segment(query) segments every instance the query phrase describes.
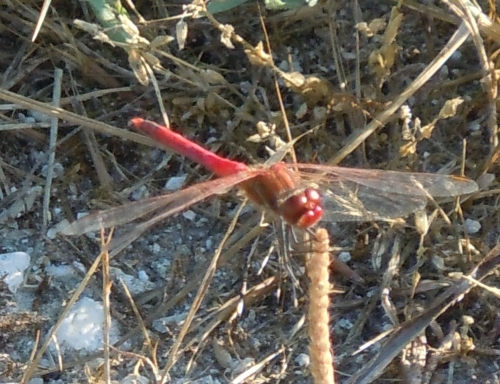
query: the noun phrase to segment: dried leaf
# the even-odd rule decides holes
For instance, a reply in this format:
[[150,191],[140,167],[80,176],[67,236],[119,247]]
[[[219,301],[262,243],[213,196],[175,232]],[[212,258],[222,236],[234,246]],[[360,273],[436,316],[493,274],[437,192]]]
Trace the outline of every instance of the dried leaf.
[[425,236],[427,234],[429,227],[429,223],[427,214],[424,209],[423,211],[418,211],[414,213],[414,217],[415,225],[417,231],[421,236]]
[[369,23],[368,28],[374,34],[376,34],[381,31],[385,28],[387,24],[385,20],[382,18],[377,18],[375,19],[374,19]]
[[147,85],[149,82],[149,74],[152,70],[150,68],[148,72],[148,65],[145,61],[140,52],[136,51],[138,50],[130,49],[128,59],[129,59],[129,63],[135,75],[139,82],[143,85]]
[[82,20],[76,19],[73,22],[76,27],[94,36],[100,33],[102,33],[102,28],[99,26],[95,24],[86,22]]
[[230,353],[224,348],[222,343],[216,339],[212,339],[212,345],[214,352],[214,354],[215,358],[220,365],[224,368],[228,369],[233,367],[234,363]]
[[123,28],[124,32],[134,37],[135,39],[135,37],[140,35],[140,32],[136,25],[128,18],[128,15],[124,14],[119,14],[117,17],[118,19],[121,23],[121,27]]
[[171,103],[175,106],[185,107],[190,106],[193,104],[193,97],[181,96],[180,97],[176,97],[172,99]]
[[222,44],[223,44],[229,49],[233,49],[235,48],[233,44],[232,43],[231,38],[234,32],[234,27],[231,25],[227,24],[222,27],[221,32],[221,36],[220,40]]
[[331,87],[330,83],[326,80],[320,77],[311,75],[312,76],[307,76],[306,81],[302,88],[302,94],[307,96],[308,100],[314,104],[324,99],[329,99],[332,93]]
[[403,18],[403,14],[399,11],[397,7],[393,7],[392,10],[390,20],[384,35],[384,45],[389,45],[393,44],[394,40],[395,39]]
[[386,23],[384,19],[380,18],[379,18],[372,20],[369,25],[365,22],[361,22],[356,25],[356,27],[360,32],[364,33],[367,37],[371,37],[373,36],[386,27]]
[[196,105],[200,111],[206,111],[205,100],[205,98],[198,98],[196,101]]
[[323,100],[330,100],[332,93],[332,91],[330,83],[324,79],[320,77],[312,75],[306,77],[298,72],[292,72],[288,73],[283,73],[282,76],[285,81],[285,84],[293,90],[293,91],[302,95],[309,106],[314,105]]
[[187,23],[183,20],[181,19],[176,25],[176,37],[178,45],[180,50],[184,49],[186,40],[187,38],[188,31],[188,27]]
[[210,111],[214,112],[218,109],[220,103],[218,98],[214,92],[209,92],[205,98],[204,105],[206,111]]
[[291,88],[295,91],[299,89],[304,85],[306,81],[306,77],[299,72],[288,72],[283,74],[282,76],[285,81],[286,86]]
[[272,57],[264,51],[262,42],[259,42],[256,47],[251,50],[247,49],[245,49],[245,53],[246,53],[249,60],[253,65],[266,66],[271,66],[272,64]]
[[222,85],[227,84],[227,82],[225,78],[219,73],[218,72],[211,69],[201,70],[200,75],[203,80],[209,84],[214,85]]
[[260,121],[256,123],[256,128],[258,132],[258,133],[247,138],[246,141],[256,143],[260,143],[264,141],[271,133],[271,128],[268,123],[267,123]]
[[464,100],[459,97],[458,98],[447,100],[445,104],[441,109],[438,117],[428,124],[426,126],[422,127],[420,131],[423,138],[427,139],[431,137],[437,122],[441,119],[452,117],[456,115],[458,106],[463,103]]
[[370,54],[368,62],[373,72],[380,78],[385,77],[390,74],[390,69],[394,64],[396,54],[400,47],[396,44],[392,44],[390,45],[385,45],[379,49],[374,51]]
[[402,157],[406,157],[415,154],[416,152],[417,141],[414,141],[407,143],[400,147],[399,151],[399,155]]
[[162,65],[160,65],[160,61],[157,57],[150,53],[146,52],[142,52],[142,56],[146,61],[147,63],[153,67],[157,67]]
[[460,97],[459,97],[446,101],[444,106],[441,109],[439,113],[439,119],[443,119],[455,116],[457,113],[457,109],[464,101],[465,100]]
[[421,128],[420,132],[423,139],[429,139],[432,135],[432,133],[438,120],[437,118],[430,123]]
[[174,37],[167,35],[162,35],[160,36],[156,36],[152,41],[150,44],[152,48],[158,48],[164,45],[166,45],[170,43],[175,40]]
[[92,35],[93,39],[101,41],[109,44],[114,47],[117,47],[114,43],[104,31],[103,28],[95,24],[89,23],[75,18],[74,23],[76,27],[83,30]]

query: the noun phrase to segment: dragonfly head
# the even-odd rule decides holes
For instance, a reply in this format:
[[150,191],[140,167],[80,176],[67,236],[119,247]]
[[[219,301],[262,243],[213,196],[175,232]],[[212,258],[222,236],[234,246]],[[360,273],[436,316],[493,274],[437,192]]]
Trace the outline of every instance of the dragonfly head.
[[313,188],[306,188],[306,189],[287,198],[279,207],[279,214],[290,224],[302,228],[307,228],[317,223],[322,218],[323,210],[321,203],[321,196],[317,190]]

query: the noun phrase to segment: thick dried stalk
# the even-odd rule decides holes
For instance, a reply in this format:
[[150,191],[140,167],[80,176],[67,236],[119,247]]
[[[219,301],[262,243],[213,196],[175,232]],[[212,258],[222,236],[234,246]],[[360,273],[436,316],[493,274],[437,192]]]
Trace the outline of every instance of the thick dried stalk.
[[311,280],[309,292],[310,301],[309,310],[309,326],[311,369],[315,384],[334,384],[333,359],[332,350],[330,342],[329,323],[329,314],[328,310],[330,301],[329,296],[330,287],[329,282],[329,271],[328,269],[330,261],[329,248],[329,237],[327,232],[324,228],[319,228],[310,242],[312,248],[309,252],[310,258],[308,265],[308,274]]

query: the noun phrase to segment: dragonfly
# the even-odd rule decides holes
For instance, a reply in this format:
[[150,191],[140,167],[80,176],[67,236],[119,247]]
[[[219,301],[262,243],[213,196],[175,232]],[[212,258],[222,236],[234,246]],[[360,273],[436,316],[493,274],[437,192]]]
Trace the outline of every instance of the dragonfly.
[[126,224],[152,213],[156,213],[148,220],[137,224],[127,235],[128,245],[145,231],[159,222],[209,197],[226,193],[234,187],[241,188],[252,202],[283,218],[292,227],[308,229],[323,221],[345,222],[350,221],[388,221],[404,217],[426,208],[429,197],[444,197],[464,195],[477,191],[478,187],[474,181],[461,176],[425,173],[416,173],[382,170],[350,168],[326,165],[277,162],[271,165],[250,166],[218,155],[166,127],[136,116],[129,122],[135,129],[149,136],[171,150],[207,168],[219,177],[175,192],[129,203],[85,216],[63,227],[60,232],[64,235],[77,235]]

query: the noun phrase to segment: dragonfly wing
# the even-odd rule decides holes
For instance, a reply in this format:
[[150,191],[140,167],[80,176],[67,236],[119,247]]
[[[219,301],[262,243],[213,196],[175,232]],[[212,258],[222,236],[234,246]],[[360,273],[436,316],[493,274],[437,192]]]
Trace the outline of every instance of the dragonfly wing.
[[380,170],[345,168],[341,167],[307,164],[297,164],[296,166],[302,176],[310,180],[319,179],[323,185],[334,185],[341,181],[349,181],[356,184],[386,192],[407,195],[412,195],[427,196],[427,194],[436,197],[455,196],[472,193],[478,190],[477,184],[471,180],[460,176],[437,174],[401,172]]
[[354,221],[387,220],[405,217],[412,213],[425,208],[428,195],[435,196],[453,196],[475,192],[478,188],[476,183],[468,179],[451,175],[420,173],[410,173],[390,171],[355,169],[329,166],[306,164],[297,164],[296,167],[299,178],[316,185],[322,196],[322,204],[324,209],[323,220],[332,221]]
[[[117,237],[114,237],[111,241],[109,248],[113,251],[111,255],[113,256],[118,253],[129,245],[134,241],[143,233],[155,225],[173,214],[169,208],[165,209],[159,214],[144,222],[142,222],[134,226],[133,228],[122,235]],[[197,202],[195,201],[193,204]]]
[[168,196],[158,196],[156,197],[139,201],[97,212],[87,215],[77,220],[62,228],[60,233],[64,235],[80,235],[85,233],[97,231],[103,228],[107,228],[122,225],[130,222],[150,213],[166,205],[169,201]]
[[428,200],[423,196],[402,195],[394,193],[390,194],[380,194],[380,191],[362,186],[358,186],[358,188],[347,188],[344,184],[344,189],[322,190],[322,200],[323,212],[322,221],[332,221],[336,222],[355,221],[383,221],[405,217],[414,212],[424,209]]
[[160,209],[164,210],[160,217],[163,219],[177,213],[198,202],[212,195],[225,193],[229,189],[240,183],[253,177],[257,176],[258,171],[247,171],[197,184],[182,190],[169,194],[139,201],[87,215],[63,228],[60,233],[64,235],[80,235],[88,232],[97,231],[103,228],[107,228],[125,224],[137,219],[147,214]]

